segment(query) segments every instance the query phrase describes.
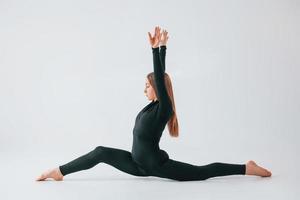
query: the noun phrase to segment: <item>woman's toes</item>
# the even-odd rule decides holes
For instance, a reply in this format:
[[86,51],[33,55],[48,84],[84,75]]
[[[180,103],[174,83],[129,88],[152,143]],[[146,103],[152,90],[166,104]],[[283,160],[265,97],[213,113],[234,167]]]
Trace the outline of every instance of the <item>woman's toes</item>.
[[38,177],[34,180],[39,181],[41,180],[41,176]]
[[257,166],[259,175],[263,177],[268,177],[272,175],[272,173],[268,170],[260,166]]
[[272,175],[272,174],[269,170],[268,173],[267,177],[273,176]]
[[46,179],[46,178],[43,174],[39,176],[36,178],[36,181],[42,181]]
[[272,174],[269,170],[265,169],[264,168],[265,171],[263,176],[265,177],[269,177],[273,175]]

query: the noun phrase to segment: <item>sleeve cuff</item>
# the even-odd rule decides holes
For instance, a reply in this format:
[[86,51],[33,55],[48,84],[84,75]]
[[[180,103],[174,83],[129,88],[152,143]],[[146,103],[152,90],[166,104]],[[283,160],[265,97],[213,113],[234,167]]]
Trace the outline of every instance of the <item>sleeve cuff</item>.
[[152,51],[154,52],[159,50],[159,47],[153,48],[152,46]]

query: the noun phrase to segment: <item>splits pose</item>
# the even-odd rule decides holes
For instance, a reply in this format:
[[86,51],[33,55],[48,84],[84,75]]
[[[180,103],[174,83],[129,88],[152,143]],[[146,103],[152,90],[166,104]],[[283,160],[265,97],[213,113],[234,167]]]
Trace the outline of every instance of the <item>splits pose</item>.
[[100,163],[105,163],[114,167],[126,173],[136,176],[153,176],[181,181],[205,180],[212,177],[231,175],[255,175],[263,177],[268,177],[272,175],[270,171],[257,165],[254,161],[250,160],[245,164],[233,164],[216,162],[200,166],[182,162],[171,159],[167,152],[159,148],[159,142],[163,131],[168,123],[169,133],[174,137],[178,137],[178,126],[172,88],[170,79],[168,75],[165,71],[166,44],[168,39],[168,32],[165,30],[161,31],[160,27],[155,27],[155,32],[153,36],[148,31],[149,40],[152,48],[153,60],[153,71],[147,75],[145,92],[148,98],[151,102],[147,105],[138,113],[133,130],[133,142],[131,152],[125,150],[104,146],[98,146],[91,151],[69,162],[54,169],[51,169],[41,174],[36,180],[41,181],[52,177],[54,180],[61,181],[65,175],[79,171],[91,168]]

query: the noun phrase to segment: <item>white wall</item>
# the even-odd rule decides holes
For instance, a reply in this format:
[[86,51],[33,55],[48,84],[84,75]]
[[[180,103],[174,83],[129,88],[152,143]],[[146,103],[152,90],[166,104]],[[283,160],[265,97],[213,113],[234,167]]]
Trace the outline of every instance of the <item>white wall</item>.
[[[143,93],[146,74],[153,70],[151,48],[148,43],[147,32],[152,30],[156,24],[169,31],[170,37],[167,52],[166,69],[172,78],[180,130],[180,136],[177,140],[170,137],[166,127],[160,146],[173,157],[185,156],[186,160],[200,160],[202,156],[209,156],[213,160],[230,159],[238,161],[236,156],[267,156],[283,151],[296,152],[285,156],[295,156],[299,150],[300,112],[299,68],[300,62],[299,18],[300,4],[297,0],[207,1],[115,1],[71,1],[64,0],[42,1],[0,0],[0,152],[20,151],[49,152],[56,150],[83,153],[100,144],[130,150],[132,142],[132,131],[137,113],[149,102]],[[264,153],[253,155],[251,149],[254,148]],[[189,159],[183,150],[194,153]],[[271,148],[270,143],[278,143]]]

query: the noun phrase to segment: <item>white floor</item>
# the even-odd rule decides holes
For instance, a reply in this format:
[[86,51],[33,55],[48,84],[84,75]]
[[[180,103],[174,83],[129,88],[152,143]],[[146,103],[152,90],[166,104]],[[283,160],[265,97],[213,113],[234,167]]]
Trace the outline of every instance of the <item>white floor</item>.
[[[29,200],[41,199],[45,200],[50,199],[73,199],[128,199],[132,200],[137,199],[181,199],[185,198],[190,199],[281,199],[298,199],[300,192],[296,190],[300,186],[299,175],[296,170],[299,165],[298,161],[292,160],[288,161],[289,157],[284,157],[276,156],[269,165],[273,172],[273,176],[268,178],[263,178],[255,176],[243,176],[237,175],[222,177],[217,177],[202,181],[179,182],[167,179],[155,177],[137,177],[123,173],[105,164],[101,164],[97,165],[93,168],[64,176],[64,181],[58,182],[48,179],[48,181],[39,182],[33,181],[39,173],[48,168],[54,167],[53,163],[62,163],[66,159],[63,155],[72,155],[67,153],[61,154],[58,157],[56,153],[43,154],[20,152],[22,153],[1,153],[1,175],[0,195],[2,200],[15,199],[31,199]],[[281,159],[285,164],[281,163]]]

